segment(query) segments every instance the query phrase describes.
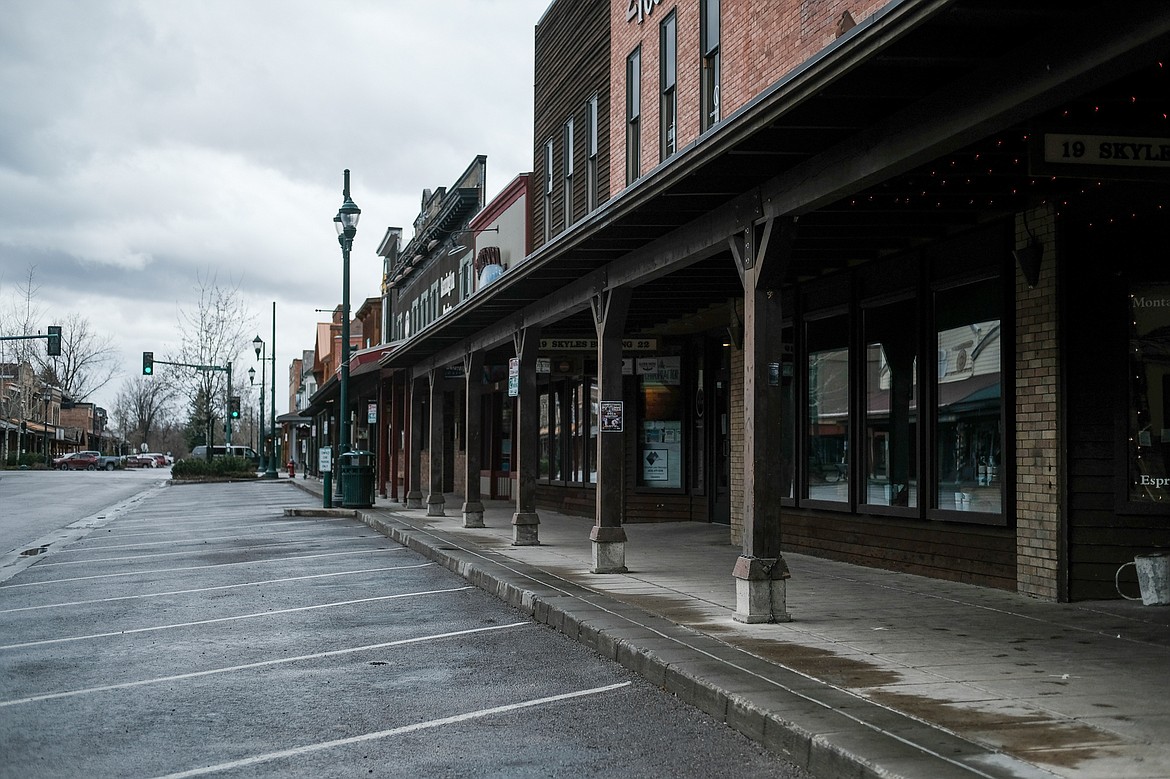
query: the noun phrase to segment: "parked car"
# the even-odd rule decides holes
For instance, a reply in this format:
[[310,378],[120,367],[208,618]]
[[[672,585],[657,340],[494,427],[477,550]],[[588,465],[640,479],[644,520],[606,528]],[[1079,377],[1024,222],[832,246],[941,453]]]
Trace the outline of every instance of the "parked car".
[[60,470],[88,470],[93,471],[98,469],[99,457],[92,452],[85,451],[81,452],[73,452],[52,460],[52,468]]
[[97,457],[97,467],[104,470],[111,471],[118,467],[122,464],[122,458],[118,456],[109,456],[101,454],[99,451],[89,450],[85,450],[81,453],[87,454],[91,454]]
[[162,453],[151,452],[140,455],[141,457],[150,458],[154,461],[154,467],[165,467],[170,464],[166,455]]
[[126,456],[123,460],[123,466],[127,468],[153,468],[157,466],[157,462],[154,458],[144,454],[132,454]]

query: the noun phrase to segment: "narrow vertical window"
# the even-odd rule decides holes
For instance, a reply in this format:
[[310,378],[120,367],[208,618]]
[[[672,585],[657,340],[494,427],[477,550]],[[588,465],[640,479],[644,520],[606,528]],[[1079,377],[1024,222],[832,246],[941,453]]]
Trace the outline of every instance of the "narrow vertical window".
[[550,240],[552,233],[552,202],[553,180],[553,142],[551,138],[546,144],[545,150],[544,191],[544,241]]
[[937,292],[934,300],[937,356],[934,457],[936,470],[935,507],[942,509],[1000,514],[1003,509],[1002,452],[1002,357],[1000,340],[1002,307],[997,279]]
[[628,55],[626,72],[627,77],[626,100],[626,174],[627,184],[631,183],[640,176],[641,171],[640,146],[641,72],[640,47]]
[[660,32],[660,158],[664,159],[672,155],[676,149],[677,87],[677,39],[676,16],[673,11],[661,25]]
[[842,315],[807,322],[805,332],[807,355],[805,378],[807,408],[805,441],[808,460],[803,494],[807,499],[837,502],[849,502],[849,471],[851,458],[848,449],[848,434],[850,429],[849,384],[849,326],[847,317]]
[[903,507],[918,507],[917,449],[916,445],[918,400],[916,381],[919,333],[917,325],[918,312],[915,298],[866,307],[862,312],[865,346],[865,378],[864,463],[866,491],[860,498],[862,502],[872,505]]
[[591,212],[599,205],[599,175],[598,152],[599,116],[599,105],[598,96],[594,95],[589,100],[586,107],[587,127],[587,136],[586,175],[587,179],[586,188],[587,210]]
[[564,228],[567,228],[573,224],[574,205],[573,190],[574,164],[573,160],[574,140],[574,120],[570,117],[564,126],[563,137],[563,211]]
[[700,131],[704,132],[714,126],[720,119],[720,83],[721,69],[720,46],[720,0],[701,0],[700,33],[701,62]]

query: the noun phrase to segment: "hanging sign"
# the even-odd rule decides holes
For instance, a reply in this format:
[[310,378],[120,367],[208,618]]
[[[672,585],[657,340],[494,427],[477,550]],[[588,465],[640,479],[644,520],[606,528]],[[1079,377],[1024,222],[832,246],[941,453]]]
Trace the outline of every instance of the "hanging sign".
[[332,472],[332,451],[330,447],[321,447],[319,450],[319,472]]
[[1096,178],[1103,176],[1121,179],[1153,179],[1165,181],[1170,177],[1170,138],[1129,136],[1108,134],[1054,133],[1034,134],[1030,154],[1030,169],[1034,173]]
[[513,357],[509,359],[508,372],[508,397],[518,397],[519,390],[520,363],[518,358]]

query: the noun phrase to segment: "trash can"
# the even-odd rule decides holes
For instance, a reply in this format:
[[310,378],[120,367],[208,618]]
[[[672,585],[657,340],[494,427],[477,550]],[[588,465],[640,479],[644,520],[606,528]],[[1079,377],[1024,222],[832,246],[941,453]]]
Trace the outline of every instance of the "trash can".
[[373,452],[360,450],[342,453],[339,457],[339,483],[342,494],[342,506],[346,508],[373,507],[375,495]]

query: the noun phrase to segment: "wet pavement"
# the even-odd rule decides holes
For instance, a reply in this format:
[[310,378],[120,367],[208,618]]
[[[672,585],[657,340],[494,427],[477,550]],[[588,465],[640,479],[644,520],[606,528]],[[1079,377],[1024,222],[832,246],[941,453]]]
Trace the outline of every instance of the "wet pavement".
[[[443,518],[381,498],[359,513],[367,524],[457,571],[472,582],[630,668],[821,777],[1044,777],[1150,779],[1170,776],[1170,608],[1123,600],[1064,604],[1044,602],[1001,591],[787,553],[789,623],[748,625],[734,621],[735,587],[731,572],[740,549],[730,544],[727,526],[694,523],[627,525],[626,574],[591,574],[590,520],[540,510],[539,546],[512,546],[513,503],[485,502],[485,528],[462,528],[461,497],[448,494]],[[299,478],[289,482],[320,496],[321,482]]]

